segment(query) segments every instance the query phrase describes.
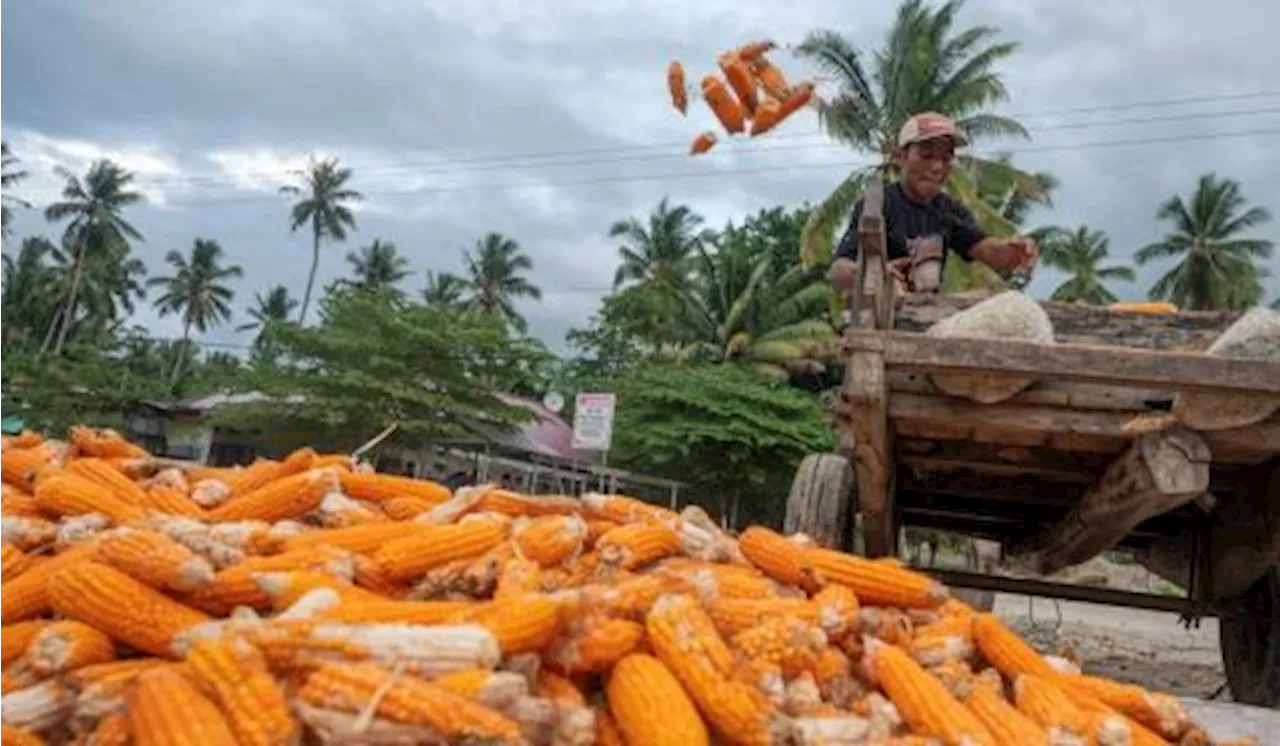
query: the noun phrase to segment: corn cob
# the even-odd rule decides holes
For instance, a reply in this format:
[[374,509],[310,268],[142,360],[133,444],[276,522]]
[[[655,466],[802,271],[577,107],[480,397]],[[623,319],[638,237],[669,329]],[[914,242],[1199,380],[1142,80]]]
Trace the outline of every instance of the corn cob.
[[352,564],[352,579],[356,586],[370,591],[386,599],[399,599],[405,597],[410,590],[407,584],[394,581],[376,561],[364,554],[353,554],[351,558]]
[[348,602],[324,614],[325,618],[335,621],[351,623],[390,623],[397,622],[407,624],[426,625],[441,624],[475,607],[476,603],[468,601],[400,601],[383,600],[375,602],[367,601]]
[[519,739],[519,727],[506,717],[482,705],[429,682],[396,674],[375,666],[355,664],[327,664],[311,674],[297,694],[300,699],[309,705],[355,712],[369,708],[378,716],[397,723],[426,726],[450,741],[465,739],[492,739],[496,743],[516,743]]
[[579,501],[572,498],[552,495],[532,496],[501,489],[485,489],[479,495],[470,512],[492,512],[512,517],[522,516],[533,517],[568,514],[573,513],[581,507]]
[[818,655],[813,668],[814,679],[825,701],[840,709],[848,709],[852,702],[863,694],[862,687],[854,677],[849,658],[836,647],[829,646]]
[[990,746],[994,744],[993,738],[978,718],[951,695],[941,683],[931,676],[901,649],[872,639],[864,642],[872,674],[914,733],[939,738],[949,745],[967,743]]
[[1043,678],[1050,678],[1054,676],[1053,670],[1043,658],[993,614],[987,613],[973,615],[972,624],[972,634],[974,641],[984,658],[1001,672],[1007,678],[1014,681],[1019,675],[1027,674]]
[[748,745],[766,745],[782,740],[785,725],[774,705],[752,686],[727,677],[725,667],[733,665],[728,652],[710,620],[690,597],[681,595],[662,596],[648,613],[646,630],[657,658],[670,670],[709,722],[722,737],[733,743]]
[[333,469],[319,469],[295,474],[269,483],[252,491],[236,495],[232,499],[209,512],[209,519],[216,521],[258,520],[274,521],[294,518],[316,508],[327,492],[337,488],[338,477]]
[[347,471],[339,475],[341,489],[347,495],[354,498],[380,503],[400,498],[412,498],[429,504],[428,508],[443,502],[451,496],[450,489],[433,481],[386,474],[370,473],[362,473]]
[[540,566],[534,562],[517,557],[513,557],[503,563],[493,595],[494,599],[506,598],[540,592],[542,587],[542,574]]
[[1149,692],[1140,687],[1124,684],[1093,676],[1057,676],[1053,681],[1069,694],[1076,692],[1097,700],[1108,707],[1138,722],[1169,740],[1179,739],[1191,724],[1185,709],[1177,699],[1168,695]]
[[19,676],[17,671],[5,671],[0,673],[0,694],[7,694],[14,691],[17,691],[34,682],[32,681],[27,681],[25,676]]
[[804,557],[803,551],[799,546],[767,528],[753,526],[744,531],[739,539],[739,548],[748,560],[765,574],[781,583],[798,586],[807,590],[815,590],[820,583],[817,573]]
[[612,521],[621,524],[650,520],[673,526],[678,524],[679,516],[674,512],[664,508],[646,503],[638,499],[617,495],[607,495],[596,493],[589,493],[582,496],[581,501],[588,518],[592,519]]
[[64,473],[40,481],[35,491],[35,497],[42,511],[59,516],[98,513],[106,516],[118,525],[142,519],[146,513],[141,507],[123,501],[108,489],[77,475]]
[[3,494],[0,498],[0,516],[11,517],[34,517],[39,518],[44,517],[33,495],[6,484],[0,484],[0,488],[3,488]]
[[230,476],[224,481],[228,488],[228,498],[246,494],[286,477],[285,468],[281,462],[268,459],[260,459]]
[[[31,620],[5,625],[0,630],[0,665],[7,666],[24,654],[42,630],[52,623],[45,620]],[[6,587],[5,594],[10,591]]]
[[[832,714],[825,716],[800,717],[792,721],[790,729],[790,742],[798,746],[857,746],[870,743],[865,739],[871,728],[870,722],[860,717],[844,714]],[[875,741],[876,746],[882,746],[895,741]]]
[[569,635],[559,637],[546,656],[546,663],[567,674],[598,673],[606,671],[623,657],[638,650],[644,641],[645,631],[642,625],[631,620],[589,615],[575,624],[573,630]]
[[27,555],[13,544],[5,543],[0,556],[2,563],[0,571],[0,582],[14,579],[37,562],[36,557]]
[[230,486],[226,482],[216,479],[204,479],[198,480],[192,479],[193,483],[190,495],[192,501],[201,508],[206,510],[218,507],[228,501],[232,495]]
[[549,567],[557,565],[567,558],[581,551],[587,532],[586,522],[579,516],[575,514],[566,516],[550,516],[533,520],[527,523],[516,526],[513,530],[513,540],[520,555],[544,567]]
[[213,585],[214,569],[207,560],[194,554],[190,549],[156,531],[121,528],[104,534],[97,543],[97,560],[109,565],[154,588],[179,592],[190,592]]
[[1050,742],[1048,730],[1021,712],[990,686],[971,686],[963,700],[969,709],[987,729],[997,746],[1049,746]]
[[193,682],[178,669],[163,667],[142,672],[137,677],[135,686],[127,695],[127,710],[130,729],[138,746],[237,746],[236,740],[226,720],[216,705],[202,694]]
[[772,617],[789,617],[816,624],[820,621],[819,608],[808,599],[796,598],[775,598],[753,599],[726,598],[717,600],[706,604],[707,611],[717,630],[726,637],[732,637],[754,626],[764,619]]
[[476,624],[489,630],[496,638],[504,655],[510,655],[544,650],[553,642],[562,628],[563,617],[560,602],[541,593],[511,597],[478,605],[459,613],[451,620],[455,623],[465,623]]
[[177,667],[178,664],[169,663],[157,658],[139,658],[86,666],[68,674],[66,680],[75,694],[75,718],[81,721],[91,721],[115,712],[123,712],[126,704],[124,695],[132,686],[138,675],[144,671],[164,666]]
[[861,602],[874,605],[914,608],[934,608],[948,598],[947,590],[927,576],[911,570],[878,564],[859,557],[821,548],[805,549],[802,554],[805,562],[810,566],[827,582],[839,583],[853,590]]
[[172,643],[178,633],[194,625],[209,621],[207,616],[170,598],[115,569],[95,562],[86,561],[72,565],[50,575],[48,581],[49,598],[55,610],[66,616],[83,622],[138,650],[159,656],[173,655]]
[[198,519],[205,519],[206,512],[185,493],[163,484],[157,484],[149,487],[145,492],[140,506],[149,511]]
[[386,514],[395,521],[410,521],[434,507],[435,503],[419,497],[407,496],[393,498],[380,502],[379,505]]
[[0,623],[8,625],[41,615],[49,608],[50,600],[47,585],[48,577],[61,570],[92,558],[97,548],[92,543],[86,542],[54,556],[4,584],[3,592],[0,596]]
[[65,472],[79,476],[107,490],[124,503],[141,507],[146,503],[146,490],[120,472],[106,461],[98,458],[77,458],[65,467]]
[[31,448],[41,445],[44,441],[43,435],[38,432],[31,430],[24,430],[18,434],[11,436],[6,436],[3,445],[0,445],[0,450]]
[[598,538],[609,531],[623,524],[614,521],[599,519],[585,520],[587,531],[584,541],[587,545],[593,545]]
[[74,516],[61,518],[54,544],[54,551],[58,553],[66,551],[70,547],[102,533],[111,526],[111,521],[107,516],[96,513],[87,513]]
[[290,712],[284,693],[272,677],[262,656],[256,649],[238,640],[202,640],[193,644],[185,659],[185,669],[191,679],[209,695],[227,717],[228,723],[240,746],[285,746],[294,742],[300,729]]
[[606,534],[597,541],[595,548],[602,562],[626,569],[636,568],[681,551],[681,538],[675,531],[660,523],[644,521],[621,526]]
[[834,584],[825,587],[813,596],[812,601],[817,610],[819,624],[831,639],[841,639],[857,633],[860,627],[859,604],[856,594],[845,586]]
[[1014,682],[1014,699],[1017,709],[1047,729],[1060,728],[1072,734],[1087,738],[1091,744],[1102,746],[1122,746],[1131,742],[1131,731],[1120,717],[1104,712],[1089,712],[1077,706],[1065,692],[1048,679],[1028,674],[1018,675]]
[[516,673],[505,671],[493,671],[481,668],[474,668],[446,674],[433,679],[433,683],[449,691],[503,712],[518,698],[528,696],[530,687],[526,678]]
[[85,746],[130,746],[134,740],[128,716],[122,712],[116,712],[105,716],[99,720],[85,742]]
[[426,531],[387,543],[374,553],[373,557],[393,580],[407,580],[453,560],[478,557],[503,540],[505,532],[499,527],[489,522],[474,522],[430,527],[431,531]]
[[333,529],[325,529],[305,532],[285,539],[283,547],[284,551],[294,551],[326,545],[333,548],[364,554],[372,554],[384,545],[396,540],[431,532],[432,527],[416,523],[398,523],[392,522]]
[[293,571],[291,572],[268,572],[255,574],[254,579],[257,584],[269,598],[271,607],[277,611],[281,611],[292,606],[309,593],[317,589],[327,589],[334,592],[339,603],[376,603],[385,600],[382,596],[360,588],[339,577],[317,572]]
[[0,462],[0,478],[6,484],[11,485],[25,492],[29,493],[33,491],[37,474],[49,464],[53,454],[48,448],[38,447],[34,448],[6,450]]
[[34,671],[43,677],[47,677],[65,673],[84,666],[109,662],[115,659],[115,649],[112,640],[106,635],[93,627],[77,621],[57,621],[41,629],[29,645],[25,657]]
[[44,746],[45,742],[40,736],[30,730],[13,725],[5,723],[0,725],[0,746]]
[[743,658],[778,666],[786,678],[790,679],[814,668],[817,658],[828,645],[827,637],[816,625],[791,616],[773,616],[764,618],[755,625],[733,636],[730,642],[730,647]]
[[257,574],[270,572],[309,571],[325,573],[349,580],[354,575],[350,555],[342,551],[321,546],[316,548],[295,550],[277,555],[249,558],[215,574],[213,582],[209,587],[190,594],[187,598],[190,603],[217,613],[229,612],[233,607],[242,605],[260,609],[270,608],[270,597],[258,584],[255,578]]
[[273,669],[300,670],[335,661],[353,660],[402,665],[406,672],[430,676],[478,667],[493,669],[502,657],[497,640],[487,629],[473,624],[457,624],[426,626],[399,624],[346,624],[306,620],[274,620],[247,632],[246,639],[265,654]]
[[628,744],[696,746],[709,743],[708,733],[696,708],[677,679],[661,661],[651,655],[633,654],[621,659],[612,669],[606,687],[609,710]]
[[102,458],[144,458],[149,455],[145,450],[129,442],[118,432],[105,428],[93,428],[82,426],[70,427],[69,440],[81,454]]
[[542,667],[537,672],[535,677],[534,696],[551,700],[572,707],[585,707],[587,703],[586,698],[579,686],[567,677]]

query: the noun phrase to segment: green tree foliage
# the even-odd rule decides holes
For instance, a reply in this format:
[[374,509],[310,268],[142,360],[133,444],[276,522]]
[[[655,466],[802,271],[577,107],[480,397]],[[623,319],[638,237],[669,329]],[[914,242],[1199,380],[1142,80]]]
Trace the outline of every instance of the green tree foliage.
[[472,251],[464,253],[467,295],[463,306],[468,310],[500,320],[506,326],[520,333],[526,332],[527,322],[515,308],[515,301],[522,298],[541,299],[541,290],[523,275],[534,267],[532,260],[522,249],[516,241],[493,231],[479,240]]
[[1261,281],[1265,271],[1255,263],[1271,257],[1275,245],[1270,240],[1244,237],[1245,233],[1270,221],[1270,212],[1259,206],[1249,207],[1238,182],[1207,173],[1201,177],[1193,194],[1187,199],[1175,195],[1160,206],[1156,219],[1171,224],[1172,230],[1160,240],[1140,249],[1134,257],[1139,264],[1171,258],[1177,263],[1158,279],[1149,291],[1150,298],[1168,301],[1187,310],[1244,309],[1260,303],[1263,295]]
[[113,162],[105,159],[93,162],[83,180],[62,167],[55,170],[65,181],[61,200],[49,205],[45,211],[46,220],[54,223],[67,222],[62,242],[69,260],[69,277],[61,307],[42,344],[42,351],[51,348],[56,355],[64,346],[81,310],[81,292],[86,276],[93,278],[109,277],[129,261],[130,240],[142,240],[142,236],[123,216],[124,208],[143,202],[142,194],[130,190],[135,175]]
[[[869,57],[848,38],[828,29],[811,32],[797,51],[823,74],[835,78],[840,91],[819,108],[821,125],[834,138],[876,158],[875,168],[891,168],[898,132],[910,115],[933,110],[952,116],[971,139],[993,136],[1028,136],[1018,121],[991,113],[991,108],[1008,97],[996,67],[1019,49],[1016,43],[995,40],[1000,31],[990,25],[956,29],[957,17],[963,6],[962,0],[947,0],[933,9],[920,0],[904,0],[883,45]],[[991,204],[980,197],[978,183],[994,178],[1015,182],[1018,192],[1032,199],[1042,199],[1043,192],[1034,176],[1016,171],[1006,162],[964,156],[959,158],[948,187],[953,195],[971,209],[980,222],[999,225],[1006,233],[1012,229]],[[801,239],[802,255],[807,264],[824,264],[831,255],[835,236],[862,192],[862,182],[870,168],[851,173],[811,214]]]
[[295,171],[294,175],[300,184],[282,186],[280,193],[298,198],[291,209],[289,220],[291,233],[307,225],[311,230],[313,242],[313,255],[299,313],[299,323],[304,323],[310,303],[320,256],[321,241],[340,242],[346,240],[347,230],[356,230],[356,220],[350,204],[363,199],[363,194],[347,186],[353,174],[351,169],[340,167],[337,157],[318,161],[313,158],[307,169]]
[[251,380],[271,400],[228,409],[215,417],[226,425],[303,438],[343,449],[354,447],[395,422],[402,437],[432,439],[466,436],[475,422],[513,424],[529,416],[529,411],[505,404],[495,393],[511,390],[531,352],[524,352],[510,341],[498,321],[480,316],[455,317],[440,309],[407,301],[393,294],[338,286],[321,302],[321,323],[309,328],[295,323],[269,322],[273,341],[280,347],[283,363],[268,370],[259,369]]
[[[235,293],[224,281],[241,278],[244,273],[239,265],[222,266],[223,249],[214,240],[195,239],[189,258],[176,251],[169,251],[164,260],[173,268],[173,275],[152,277],[147,284],[162,288],[162,294],[153,302],[162,316],[176,314],[181,316],[183,324],[182,343],[188,343],[192,329],[201,333],[230,319],[231,313],[230,303]],[[182,368],[180,357],[173,370],[171,380],[176,381]]]
[[273,285],[265,295],[255,294],[255,306],[246,311],[252,320],[236,327],[237,332],[250,331],[256,332],[253,346],[255,354],[267,360],[275,360],[275,350],[269,336],[269,322],[284,322],[298,305],[298,301],[291,298],[287,288],[282,285]]
[[408,267],[408,260],[400,255],[394,243],[381,239],[375,239],[372,243],[361,248],[359,253],[349,252],[346,258],[352,269],[355,284],[365,289],[384,288],[392,288],[399,282],[412,274]]
[[830,448],[833,435],[815,398],[744,367],[654,364],[637,367],[614,380],[613,389],[619,398],[610,461],[630,469],[687,482],[696,487],[696,495],[718,514],[736,516],[740,523],[751,521],[781,522],[786,492],[796,465],[805,454]]
[[428,270],[426,274],[426,283],[421,293],[422,300],[429,305],[435,306],[447,310],[459,310],[463,307],[463,303],[467,288],[467,282],[464,278],[449,272],[437,272]]
[[1116,302],[1119,298],[1106,286],[1108,281],[1132,282],[1137,278],[1133,268],[1121,265],[1100,266],[1109,256],[1109,240],[1104,232],[1081,225],[1074,230],[1058,227],[1050,227],[1041,232],[1039,238],[1044,264],[1068,273],[1069,277],[1051,293],[1052,300],[1104,305]]
[[12,193],[14,188],[23,180],[29,176],[28,172],[18,167],[20,160],[11,153],[7,142],[0,142],[0,190],[0,209],[2,213],[0,217],[0,236],[7,238],[10,231],[10,224],[13,217],[13,208],[18,207],[29,208],[30,204]]

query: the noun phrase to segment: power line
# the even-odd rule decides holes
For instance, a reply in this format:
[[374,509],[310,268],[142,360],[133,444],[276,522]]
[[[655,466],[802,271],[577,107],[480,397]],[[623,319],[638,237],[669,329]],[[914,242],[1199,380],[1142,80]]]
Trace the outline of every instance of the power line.
[[[534,153],[513,153],[471,157],[423,160],[405,160],[400,163],[358,168],[360,174],[383,174],[411,170],[420,173],[462,173],[508,167],[560,166],[611,162],[611,159],[581,158],[586,155],[633,154],[630,158],[620,158],[615,160],[645,160],[657,157],[686,157],[687,140],[659,143]],[[1280,95],[1280,89],[1244,93],[1159,100],[1005,115],[1015,119],[1055,116],[1073,113],[1089,113],[1240,100]],[[1030,128],[1032,132],[1059,131],[1223,117],[1253,116],[1280,112],[1279,107],[1252,110],[1195,112],[1107,121],[1064,123]],[[234,186],[237,179],[221,174],[196,174],[182,177],[156,176],[145,181],[153,185],[179,184],[215,186]],[[840,143],[823,142],[794,146],[737,148],[732,151],[712,151],[708,156],[790,149],[798,147],[845,147]],[[806,132],[780,133],[769,136],[770,141],[825,137],[821,128]],[[274,170],[240,171],[240,178],[282,178],[286,175]],[[674,148],[681,150],[678,154],[640,155],[639,151],[670,150]],[[553,161],[549,163],[513,163],[526,160]],[[579,160],[555,163],[565,157]]]
[[[859,162],[842,160],[826,163],[806,163],[740,168],[727,168],[702,172],[689,171],[562,180],[545,180],[389,190],[369,194],[365,196],[419,196],[514,189],[581,186],[617,183],[639,183],[655,181],[676,181],[688,179],[722,178],[740,175],[830,169],[850,170],[872,166],[877,160],[865,159]],[[1179,135],[1160,138],[1150,137],[1110,140],[1002,150],[995,153],[1013,155],[1065,151],[1074,151],[1098,148],[1175,143],[1247,137],[1259,137],[1280,134],[1280,128]],[[277,202],[279,198],[273,195],[256,194],[171,201],[179,205]]]

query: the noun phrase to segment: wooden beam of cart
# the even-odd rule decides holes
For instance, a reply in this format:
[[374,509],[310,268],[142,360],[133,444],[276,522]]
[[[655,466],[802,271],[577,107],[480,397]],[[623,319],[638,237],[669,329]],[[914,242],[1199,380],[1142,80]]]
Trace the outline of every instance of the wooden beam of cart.
[[1200,353],[1169,352],[1145,349],[984,339],[935,338],[919,333],[848,330],[845,336],[845,352],[870,351],[883,353],[887,369],[929,373],[973,373],[994,375],[1027,376],[1115,385],[1178,390],[1280,396],[1280,362],[1216,357]]

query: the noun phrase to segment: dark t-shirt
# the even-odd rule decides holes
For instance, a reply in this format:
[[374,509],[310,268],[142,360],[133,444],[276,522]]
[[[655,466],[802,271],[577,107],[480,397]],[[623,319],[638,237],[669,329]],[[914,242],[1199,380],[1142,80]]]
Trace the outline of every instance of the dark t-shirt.
[[[895,182],[885,187],[883,209],[886,233],[886,246],[889,260],[908,256],[909,241],[932,235],[940,236],[948,253],[954,252],[966,261],[971,260],[970,250],[985,237],[969,211],[945,193],[940,194],[928,203],[919,203],[908,198],[899,182]],[[864,203],[860,200],[855,206],[849,226],[840,241],[834,258],[857,259],[857,226]]]

